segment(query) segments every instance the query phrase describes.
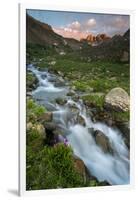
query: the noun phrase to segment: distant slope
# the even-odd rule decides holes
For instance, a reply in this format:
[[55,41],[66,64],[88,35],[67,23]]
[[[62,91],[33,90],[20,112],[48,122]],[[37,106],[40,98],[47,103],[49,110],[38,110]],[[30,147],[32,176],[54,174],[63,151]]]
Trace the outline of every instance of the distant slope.
[[100,44],[98,46],[88,47],[82,50],[81,52],[83,56],[85,56],[89,57],[93,60],[107,60],[116,61],[129,62],[130,50],[130,30],[128,30],[123,36],[119,35],[116,35],[111,38],[111,39],[104,41]]
[[61,49],[65,47],[69,47],[70,48],[75,49],[75,50],[80,48],[80,42],[74,39],[66,38],[64,38],[53,31],[52,27],[49,25],[41,22],[35,19],[27,14],[26,19],[26,27],[27,43],[39,44],[42,45],[47,46],[47,45],[59,47]]
[[[130,51],[129,47],[130,39],[130,30],[127,31],[123,36],[119,35],[116,35],[111,38],[110,38],[104,34],[99,34],[95,40],[97,41],[101,41],[101,37],[103,42],[99,42],[97,46],[92,46],[82,40],[83,41],[79,41],[72,38],[65,38],[58,34],[54,32],[51,26],[47,24],[41,22],[28,15],[26,17],[26,33],[27,45],[28,43],[39,44],[45,46],[52,46],[58,52],[62,51],[69,52],[73,50],[74,51],[79,51],[79,55],[89,60],[101,60],[116,61],[129,62]],[[94,38],[89,36],[87,39],[87,41]]]
[[26,31],[27,35],[27,43],[34,43],[44,45],[56,43],[58,42],[58,44],[63,45],[63,43],[61,37],[55,33],[54,32],[52,29],[52,27],[47,24],[45,24],[41,22],[40,22],[28,15],[27,16],[26,20],[27,30],[26,28],[27,32]]

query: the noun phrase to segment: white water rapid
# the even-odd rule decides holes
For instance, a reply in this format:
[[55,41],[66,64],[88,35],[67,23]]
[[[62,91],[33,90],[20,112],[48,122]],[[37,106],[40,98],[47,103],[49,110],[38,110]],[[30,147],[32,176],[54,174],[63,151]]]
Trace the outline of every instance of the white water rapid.
[[[64,135],[68,142],[71,146],[73,150],[75,155],[82,159],[91,174],[96,177],[100,181],[106,180],[112,185],[129,184],[129,152],[125,144],[121,132],[116,128],[112,128],[103,123],[98,122],[96,123],[93,122],[87,113],[85,106],[82,100],[74,101],[71,97],[67,96],[68,90],[69,92],[69,87],[67,86],[56,87],[56,82],[59,77],[46,71],[41,71],[37,70],[33,65],[28,66],[28,70],[32,71],[35,74],[39,81],[39,85],[36,90],[32,92],[33,97],[46,107],[53,112],[53,119],[55,123],[59,124],[64,131]],[[93,136],[90,131],[91,128],[102,131],[104,135],[108,138],[113,150],[114,154],[108,153],[104,153],[101,148],[97,145]],[[54,102],[55,98],[60,98],[66,99],[66,103],[62,106]],[[76,121],[78,115],[84,119],[86,126],[83,126]],[[64,138],[60,135],[61,140]]]

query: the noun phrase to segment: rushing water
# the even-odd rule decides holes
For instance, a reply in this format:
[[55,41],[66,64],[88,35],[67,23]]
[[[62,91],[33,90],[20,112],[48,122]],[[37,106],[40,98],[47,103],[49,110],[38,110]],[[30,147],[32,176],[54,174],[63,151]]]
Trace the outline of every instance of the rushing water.
[[[69,86],[57,87],[56,88],[55,84],[58,78],[56,75],[52,74],[47,71],[39,71],[33,66],[31,65],[27,67],[35,74],[39,81],[39,85],[36,90],[32,92],[33,97],[50,110],[53,111],[53,118],[54,122],[58,124],[64,132],[64,137],[60,135],[59,138],[62,140],[66,139],[71,146],[73,150],[75,155],[82,159],[91,174],[97,177],[99,181],[107,180],[111,185],[129,184],[129,153],[127,148],[122,137],[122,135],[118,129],[112,128],[103,123],[98,122],[94,123],[88,115],[84,104],[82,100],[75,101],[70,97],[66,96],[69,90]],[[109,140],[111,145],[114,152],[113,154],[108,153],[104,153],[100,147],[96,144],[93,135],[89,132],[90,128],[102,131]],[[55,99],[60,97],[68,101],[62,106],[54,102]],[[77,122],[77,116],[79,115],[84,119],[86,126],[83,126]]]

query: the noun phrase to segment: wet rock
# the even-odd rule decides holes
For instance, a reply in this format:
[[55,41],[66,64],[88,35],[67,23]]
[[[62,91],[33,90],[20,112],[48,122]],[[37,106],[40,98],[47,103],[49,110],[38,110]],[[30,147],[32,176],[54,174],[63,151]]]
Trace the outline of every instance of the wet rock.
[[111,184],[107,181],[105,180],[100,182],[99,181],[98,186],[110,186]]
[[91,109],[88,108],[87,110],[87,114],[92,120],[94,116],[91,110]]
[[80,115],[77,116],[77,121],[80,125],[85,126],[86,126],[86,124],[84,118]]
[[51,122],[52,123],[45,122],[44,125],[45,130],[47,137],[46,141],[47,145],[53,146],[54,145],[58,142],[58,137],[59,136],[55,135],[54,131],[56,131],[58,127],[56,124]]
[[109,127],[110,125],[110,127],[115,125],[115,122],[112,118],[111,114],[108,112],[105,111],[97,113],[95,117],[97,121],[102,121],[108,125]]
[[64,79],[61,77],[59,77],[56,81],[54,85],[56,86],[54,87],[62,87],[66,85]]
[[72,104],[68,103],[67,105],[71,112],[71,113],[78,114],[79,112],[79,111],[78,107],[74,104]]
[[72,96],[76,95],[76,92],[74,90],[70,90],[67,94],[67,96]]
[[32,97],[32,93],[31,92],[27,92],[26,95],[26,96],[31,97]]
[[55,123],[51,122],[45,122],[43,123],[44,125],[44,129],[45,127],[46,131],[48,131],[52,132],[57,129],[57,125]]
[[58,72],[56,73],[62,77],[64,77],[64,73],[60,71],[56,71]]
[[122,133],[126,135],[126,136],[130,134],[130,123],[128,122],[121,122],[123,123],[118,123],[117,125],[119,129],[120,129]]
[[75,94],[76,95],[72,96],[72,100],[74,101],[78,101],[80,99],[79,95]]
[[83,177],[83,178],[85,184],[87,180],[86,168],[84,163],[80,158],[76,157],[74,157],[74,166],[78,173]]
[[121,131],[124,138],[125,143],[129,149],[130,147],[130,123],[128,122],[123,122],[121,123],[117,123],[117,126],[120,130]]
[[105,97],[105,107],[110,110],[119,111],[124,111],[124,112],[129,110],[130,100],[129,101],[129,96],[126,91],[121,88],[115,88],[111,90]]
[[36,89],[36,88],[38,85],[38,80],[35,75],[31,72],[27,72],[26,79],[26,86],[27,92],[31,92],[32,90]]
[[47,77],[47,75],[46,74],[42,74],[41,77],[42,79],[46,79]]
[[109,127],[110,125],[110,127],[115,125],[115,121],[113,119],[109,118],[110,119],[106,118],[104,121]]
[[100,111],[96,108],[94,107],[92,109],[91,107],[91,112],[94,116],[95,115]]
[[57,104],[62,105],[66,104],[67,102],[67,100],[62,98],[57,98],[56,101]]
[[103,132],[99,130],[96,130],[94,133],[95,140],[97,145],[102,149],[104,153],[113,153],[113,151],[108,138],[109,137],[105,136]]
[[57,128],[53,131],[54,135],[60,136],[58,135],[64,135],[64,130],[61,129],[57,127],[55,127]]
[[39,119],[41,121],[51,122],[53,118],[53,113],[51,112],[47,112],[43,114],[42,114]]

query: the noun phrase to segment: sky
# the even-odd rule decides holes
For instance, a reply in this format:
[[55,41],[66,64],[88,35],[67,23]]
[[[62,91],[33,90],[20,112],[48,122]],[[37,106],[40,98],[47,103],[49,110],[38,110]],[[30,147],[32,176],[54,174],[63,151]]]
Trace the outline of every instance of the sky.
[[74,38],[78,40],[82,38],[86,38],[88,34],[98,35],[96,34],[104,33],[108,35],[108,36],[112,36],[118,34],[124,34],[124,32],[128,30],[130,25],[130,20],[128,15],[119,15],[90,13],[70,12],[60,11],[56,11],[36,10],[27,10],[27,13],[36,19],[40,21],[48,24],[51,25],[53,30],[57,33],[65,37]]

